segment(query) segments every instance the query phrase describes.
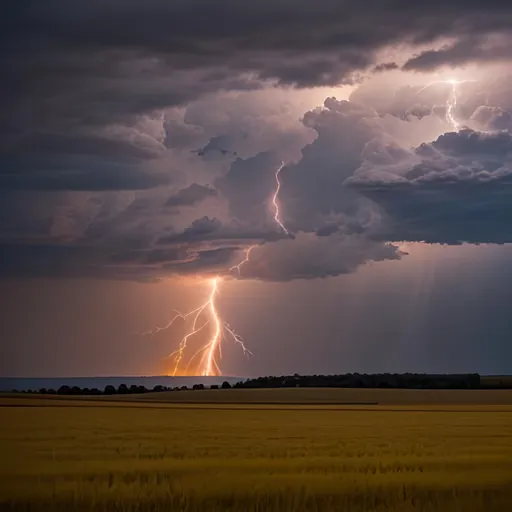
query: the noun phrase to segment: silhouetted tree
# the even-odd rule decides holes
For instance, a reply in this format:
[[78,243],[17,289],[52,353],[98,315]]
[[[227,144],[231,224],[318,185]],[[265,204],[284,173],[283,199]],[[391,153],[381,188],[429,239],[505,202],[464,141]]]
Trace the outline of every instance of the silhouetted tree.
[[110,385],[107,385],[104,390],[104,394],[107,395],[114,395],[116,394],[116,390],[114,386]]
[[58,394],[63,395],[67,395],[71,394],[71,389],[69,386],[65,385],[64,385],[60,387],[58,391]]
[[210,387],[210,389],[214,390],[215,389],[219,389],[219,386],[215,384],[212,384]]
[[119,395],[120,394],[128,394],[129,392],[129,390],[126,384],[120,384],[117,391]]
[[222,389],[230,389],[232,387],[230,383],[228,381],[224,381],[221,386]]
[[194,384],[192,389],[195,390],[203,390],[205,389],[203,384]]

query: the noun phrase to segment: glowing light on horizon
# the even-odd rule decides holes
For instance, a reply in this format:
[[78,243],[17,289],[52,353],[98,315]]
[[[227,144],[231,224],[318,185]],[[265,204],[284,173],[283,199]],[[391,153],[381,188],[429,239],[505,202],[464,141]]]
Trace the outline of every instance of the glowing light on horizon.
[[[216,303],[221,278],[217,276],[209,280],[211,288],[208,298],[201,306],[185,314],[175,310],[175,315],[168,324],[142,334],[153,335],[170,328],[179,317],[186,322],[192,316],[192,323],[181,340],[177,349],[168,356],[174,361],[171,375],[188,374],[193,367],[197,370],[193,373],[205,376],[217,376],[222,374],[217,359],[222,357],[222,343],[228,336],[241,347],[245,355],[252,355],[251,351],[246,347],[243,338],[221,318]],[[189,341],[209,326],[214,326],[209,338],[190,358],[183,369],[185,363],[186,352],[189,347]],[[195,366],[193,362],[200,358]]]

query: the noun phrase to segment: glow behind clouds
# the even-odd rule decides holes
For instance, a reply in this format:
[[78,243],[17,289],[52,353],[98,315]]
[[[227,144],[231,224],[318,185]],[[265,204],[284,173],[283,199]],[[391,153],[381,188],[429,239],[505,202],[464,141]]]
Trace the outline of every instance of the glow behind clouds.
[[[266,0],[241,6],[234,0],[177,2],[110,0],[108,10],[80,1],[52,0],[50,7],[29,1],[21,8],[6,7],[2,51],[7,81],[0,99],[0,274],[5,314],[1,321],[3,373],[221,373],[238,373],[259,373],[344,371],[498,369],[507,358],[506,334],[512,327],[501,306],[509,303],[508,246],[512,241],[512,88],[510,79],[512,10],[503,1],[412,3],[408,1],[364,0],[357,2]],[[243,350],[221,350],[224,333],[241,345],[240,331],[255,354],[246,360]],[[134,336],[162,324],[152,337]],[[91,297],[101,298],[102,309],[89,304]]]

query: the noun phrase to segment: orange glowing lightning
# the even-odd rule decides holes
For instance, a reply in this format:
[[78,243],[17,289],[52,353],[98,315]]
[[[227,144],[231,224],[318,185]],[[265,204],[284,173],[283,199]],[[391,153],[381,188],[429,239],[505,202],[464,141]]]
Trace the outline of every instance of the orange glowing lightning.
[[[156,328],[143,334],[148,335],[153,335],[172,327],[176,320],[180,317],[186,323],[190,317],[193,321],[180,341],[177,349],[169,355],[173,362],[172,376],[191,373],[203,376],[218,376],[222,374],[217,359],[222,357],[222,343],[228,336],[241,347],[245,355],[252,355],[251,351],[246,347],[243,338],[228,324],[223,321],[217,309],[216,303],[221,277],[217,276],[210,279],[211,288],[208,300],[197,308],[184,314],[174,309],[175,316],[164,326]],[[274,209],[274,219],[278,226],[289,236],[289,232],[285,227],[280,218],[278,199],[281,186],[279,175],[284,165],[282,161],[275,174],[276,189],[272,197],[272,202]],[[197,350],[188,360],[185,367],[183,368],[187,350],[191,339],[206,329],[209,325],[211,333],[208,341]],[[238,270],[239,275],[242,266],[248,262],[252,250],[258,245],[252,245],[246,249],[244,259],[238,264],[231,267],[230,271]]]
[[[186,322],[192,316],[192,323],[181,340],[177,349],[168,356],[174,361],[171,375],[175,376],[195,369],[194,374],[205,376],[215,376],[222,375],[217,359],[222,356],[221,342],[229,335],[235,343],[239,344],[246,355],[252,354],[246,346],[242,337],[225,322],[221,318],[216,305],[216,298],[218,293],[220,277],[215,277],[209,280],[211,287],[210,294],[207,301],[197,308],[185,314],[175,311],[175,315],[167,325],[155,329],[143,334],[149,334],[153,335],[170,328],[179,317]],[[184,370],[182,367],[190,339],[204,330],[208,326],[213,326],[208,341],[197,350],[188,361]],[[197,359],[201,355],[197,364],[193,364]]]

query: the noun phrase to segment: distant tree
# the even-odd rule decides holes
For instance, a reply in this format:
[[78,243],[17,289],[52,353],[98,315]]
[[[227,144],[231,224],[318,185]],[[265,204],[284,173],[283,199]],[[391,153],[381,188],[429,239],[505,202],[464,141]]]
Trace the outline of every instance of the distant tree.
[[212,384],[210,387],[210,389],[214,390],[215,389],[219,389],[219,386],[215,384]]
[[129,393],[132,394],[137,394],[139,392],[138,389],[139,387],[136,385],[131,385],[129,389]]
[[71,394],[71,389],[69,386],[65,385],[64,385],[60,387],[58,391],[58,394],[63,395],[67,395]]
[[120,394],[128,394],[129,392],[129,390],[126,384],[120,384],[117,391],[119,395]]
[[230,389],[232,387],[230,383],[228,381],[224,381],[221,386],[222,389]]
[[90,394],[93,395],[100,395],[103,393],[97,388],[93,388],[90,390]]
[[172,391],[180,391],[180,388],[179,387],[176,387],[172,388]]
[[185,386],[181,386],[180,390],[183,391],[189,390],[188,389],[188,387],[184,385]]
[[51,395],[55,395],[57,392],[53,389],[49,389],[48,388],[47,393]]
[[160,385],[156,385],[156,387],[155,385],[152,391],[155,392],[163,392],[165,390],[164,386]]
[[204,384],[194,384],[193,386],[193,390],[203,390],[205,389]]
[[104,394],[107,395],[114,395],[117,393],[115,387],[111,385],[107,385],[104,390]]
[[82,394],[82,392],[81,388],[77,386],[73,386],[71,389],[71,395],[78,395]]
[[39,391],[40,394],[46,394],[48,393],[46,388],[41,388]]

